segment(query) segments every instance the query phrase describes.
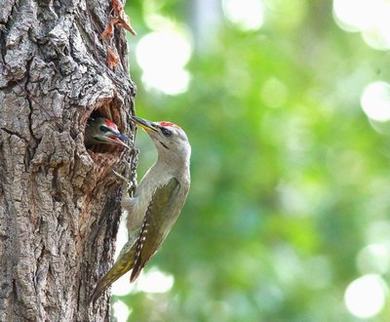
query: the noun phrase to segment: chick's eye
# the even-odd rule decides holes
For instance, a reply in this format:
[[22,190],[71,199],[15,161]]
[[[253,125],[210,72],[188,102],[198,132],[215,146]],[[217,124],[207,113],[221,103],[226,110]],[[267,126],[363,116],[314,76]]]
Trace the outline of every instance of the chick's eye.
[[172,135],[172,131],[169,130],[163,127],[161,129],[162,134],[167,137],[171,136]]
[[100,131],[104,132],[105,133],[109,131],[109,130],[106,126],[102,125],[100,127]]

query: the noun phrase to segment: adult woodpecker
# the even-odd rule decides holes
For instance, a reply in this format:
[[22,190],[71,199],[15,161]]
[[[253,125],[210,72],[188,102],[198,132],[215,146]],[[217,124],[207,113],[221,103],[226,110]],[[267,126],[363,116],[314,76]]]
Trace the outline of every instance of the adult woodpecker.
[[122,200],[122,207],[128,211],[127,227],[129,234],[129,240],[122,250],[117,260],[109,271],[98,283],[89,301],[95,301],[105,289],[121,276],[131,269],[130,283],[136,279],[145,265],[158,250],[175,223],[184,205],[190,186],[190,170],[189,172],[191,148],[185,132],[178,126],[170,122],[152,122],[133,116],[131,120],[144,129],[153,141],[158,151],[158,157],[156,162],[145,174],[137,188],[134,197],[124,196]]
[[119,132],[117,125],[112,121],[106,118],[102,117],[98,117],[96,118],[90,118],[87,124],[85,134],[85,143],[87,147],[97,144],[104,144],[122,146],[128,148],[130,147],[124,142],[128,142],[128,137]]

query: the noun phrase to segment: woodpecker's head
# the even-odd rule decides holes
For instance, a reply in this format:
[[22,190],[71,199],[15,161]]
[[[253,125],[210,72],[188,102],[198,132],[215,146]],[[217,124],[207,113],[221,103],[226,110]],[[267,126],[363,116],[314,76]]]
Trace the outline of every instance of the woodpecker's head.
[[136,116],[132,116],[132,120],[146,131],[153,141],[159,153],[159,158],[174,159],[181,159],[188,160],[190,156],[191,152],[191,148],[186,134],[179,126],[173,123],[164,121],[157,122],[153,122],[140,118]]
[[90,118],[87,124],[85,135],[85,143],[87,147],[92,145],[99,144],[105,144],[122,146],[128,148],[130,147],[124,142],[128,142],[128,137],[120,133],[116,124],[110,120],[101,116],[96,118]]

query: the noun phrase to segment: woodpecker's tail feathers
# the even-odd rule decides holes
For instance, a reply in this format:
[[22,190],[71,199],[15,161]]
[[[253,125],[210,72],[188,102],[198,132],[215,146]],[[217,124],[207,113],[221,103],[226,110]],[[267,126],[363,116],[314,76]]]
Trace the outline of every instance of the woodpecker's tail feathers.
[[120,256],[111,269],[106,274],[98,283],[89,299],[89,303],[95,302],[106,288],[108,287],[120,277],[130,270],[133,266],[134,262],[134,250],[135,249],[131,248],[124,252],[122,251]]

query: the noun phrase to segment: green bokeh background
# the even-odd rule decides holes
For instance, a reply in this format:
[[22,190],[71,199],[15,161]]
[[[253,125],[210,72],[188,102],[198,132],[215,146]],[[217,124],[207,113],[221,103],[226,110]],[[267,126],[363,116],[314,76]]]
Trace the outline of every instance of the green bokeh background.
[[[364,321],[349,313],[344,303],[344,291],[352,281],[367,273],[379,273],[368,261],[358,265],[357,258],[360,250],[372,243],[390,244],[390,171],[389,165],[390,147],[386,124],[380,124],[381,131],[377,131],[361,110],[360,99],[364,87],[371,82],[390,79],[389,52],[374,50],[365,44],[359,33],[348,33],[338,27],[332,14],[332,1],[316,0],[267,0],[266,22],[260,30],[243,31],[222,16],[212,38],[205,44],[194,36],[194,51],[187,67],[192,77],[188,90],[183,94],[172,96],[146,90],[141,80],[142,73],[135,59],[136,43],[150,31],[145,21],[146,11],[153,7],[155,11],[182,26],[190,33],[194,30],[192,2],[176,0],[155,1],[127,0],[126,10],[138,34],[137,38],[129,38],[129,55],[131,74],[138,87],[136,106],[138,115],[153,120],[170,120],[181,125],[187,132],[192,145],[192,186],[188,201],[177,224],[158,254],[149,264],[146,271],[155,266],[174,276],[174,286],[169,292],[162,294],[135,293],[113,299],[124,301],[131,309],[129,321],[143,322],[162,321],[172,322],[333,321]],[[153,148],[145,135],[139,134],[138,142],[141,152],[139,176],[150,166],[154,156]],[[390,304],[379,315],[366,321],[390,321]],[[383,279],[388,280],[389,272],[381,272]]]

